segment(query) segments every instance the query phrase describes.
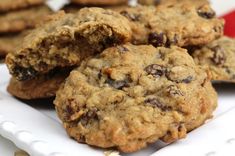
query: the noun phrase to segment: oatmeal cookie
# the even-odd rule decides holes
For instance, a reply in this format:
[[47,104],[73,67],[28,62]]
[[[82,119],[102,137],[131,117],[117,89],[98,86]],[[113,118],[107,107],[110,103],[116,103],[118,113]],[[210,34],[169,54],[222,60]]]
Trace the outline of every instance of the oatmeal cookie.
[[192,54],[196,63],[203,66],[203,67],[207,68],[211,71],[212,77],[213,80],[222,81],[235,82],[235,39],[234,39],[227,37],[223,37],[199,49],[195,50]]
[[0,3],[0,13],[9,11],[14,10],[26,8],[32,6],[43,4],[45,0],[1,0]]
[[131,31],[128,20],[116,12],[99,8],[85,8],[74,14],[59,14],[58,18],[55,14],[55,19],[40,27],[31,32],[24,40],[21,46],[17,49],[15,53],[10,53],[6,58],[6,63],[13,77],[21,81],[32,79],[39,75],[43,75],[56,68],[62,68],[76,66],[80,64],[83,59],[103,51],[107,47],[117,44],[124,43],[130,40],[131,35]]
[[190,131],[204,123],[212,114],[217,105],[217,95],[211,84],[209,76],[206,71],[195,64],[192,57],[188,54],[186,50],[176,47],[166,48],[162,47],[156,48],[147,45],[137,46],[129,44],[125,44],[107,49],[99,55],[83,62],[80,67],[72,71],[70,75],[58,91],[54,102],[58,114],[69,136],[80,142],[104,148],[115,147],[124,152],[133,152],[142,149],[148,144],[160,139],[166,142],[172,142],[177,140],[186,136],[186,132]]
[[128,0],[71,0],[71,2],[82,5],[97,5],[101,6],[108,5],[115,5],[127,3],[126,4],[128,3]]
[[153,6],[139,6],[125,9],[119,12],[129,19],[133,33],[132,39],[132,43],[137,44],[151,44],[155,46],[155,47],[164,46],[176,45],[181,47],[186,46],[199,45],[206,44],[223,35],[224,20],[216,18],[215,13],[210,7],[209,5],[205,4],[199,6],[193,5],[188,2],[186,3],[177,3],[168,7],[161,7],[157,8]]
[[26,29],[33,28],[46,16],[53,13],[52,12],[46,5],[41,5],[39,6],[23,10],[15,11],[7,13],[1,14],[0,15],[0,24],[1,22],[0,30],[0,34],[20,32]]
[[10,94],[18,98],[27,100],[40,99],[54,97],[56,93],[60,86],[68,76],[70,72],[70,70],[69,69],[65,70],[56,70],[46,75],[40,76],[34,79],[26,81],[18,81],[17,79],[13,78],[12,77],[8,85],[7,90]]

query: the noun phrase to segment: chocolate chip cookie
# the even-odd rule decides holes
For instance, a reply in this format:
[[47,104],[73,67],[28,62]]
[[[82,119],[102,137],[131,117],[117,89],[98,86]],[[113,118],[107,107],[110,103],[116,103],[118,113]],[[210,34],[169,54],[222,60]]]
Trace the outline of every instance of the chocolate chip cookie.
[[70,72],[70,70],[56,70],[46,75],[40,76],[34,79],[26,81],[18,81],[17,79],[13,78],[12,77],[7,88],[7,91],[14,96],[18,98],[27,100],[38,99],[54,97],[56,93],[56,92],[69,74]]
[[25,8],[32,6],[43,4],[45,0],[1,0],[0,3],[0,14],[1,12],[5,12],[9,11],[14,10]]
[[199,49],[195,50],[192,55],[194,58],[195,62],[207,68],[211,71],[213,80],[222,81],[235,82],[235,39],[234,39],[227,37],[223,37]]
[[61,14],[55,15],[55,19],[48,22],[44,25],[34,30],[25,38],[23,43],[14,53],[10,53],[6,58],[6,63],[11,74],[18,80],[23,81],[33,79],[39,75],[43,75],[57,68],[63,68],[77,66],[83,59],[96,54],[102,51],[107,47],[117,44],[124,43],[130,40],[131,34],[132,33],[127,19],[116,12],[99,8],[85,8],[74,14]]
[[137,46],[129,44],[125,44],[107,49],[99,55],[83,62],[80,67],[72,71],[70,75],[58,91],[54,102],[58,115],[62,121],[69,135],[77,141],[104,148],[115,147],[124,152],[133,152],[142,149],[148,144],[160,139],[166,142],[172,142],[177,140],[186,136],[186,132],[190,131],[204,123],[206,119],[210,118],[217,104],[217,95],[211,85],[210,78],[206,71],[202,69],[194,63],[193,58],[188,54],[186,50],[176,47],[166,48],[162,47],[156,48],[146,45]]
[[173,5],[167,6],[165,5],[158,8],[154,6],[139,6],[122,10],[120,13],[129,19],[133,33],[132,39],[132,43],[137,44],[151,44],[155,46],[155,47],[164,46],[176,45],[181,47],[186,46],[199,45],[206,44],[214,40],[219,37],[223,34],[224,21],[215,17],[215,13],[208,4],[204,4],[199,6],[193,5],[190,1],[183,3],[176,3]]
[[26,29],[33,28],[35,28],[36,24],[37,24],[47,15],[51,14],[53,12],[45,5],[39,5],[41,6],[34,7],[27,9],[17,11],[13,11],[8,13],[0,14],[0,24],[1,22],[0,30],[0,34],[20,32]]
[[128,3],[128,0],[71,0],[71,2],[83,5],[97,5],[101,6],[106,5],[115,5],[127,3],[126,4]]

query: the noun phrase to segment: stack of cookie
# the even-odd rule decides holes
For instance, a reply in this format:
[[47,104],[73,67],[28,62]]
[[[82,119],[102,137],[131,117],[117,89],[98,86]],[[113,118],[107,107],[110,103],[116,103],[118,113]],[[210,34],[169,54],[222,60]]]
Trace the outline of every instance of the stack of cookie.
[[42,17],[52,12],[51,11],[44,3],[44,0],[1,0],[0,3],[0,24],[1,22],[0,31],[0,57],[4,57],[7,53],[14,51],[17,46],[21,43],[24,37],[28,34],[28,30],[34,28],[38,22],[39,22]]
[[[72,14],[59,13],[53,16],[51,20],[44,25],[34,30],[25,38],[23,43],[12,53],[7,55],[6,62],[12,77],[7,90],[13,95],[23,99],[31,99],[56,97],[54,103],[58,114],[69,136],[80,142],[104,148],[114,147],[124,152],[132,152],[142,149],[150,143],[160,140],[170,143],[185,137],[187,133],[198,127],[211,117],[217,105],[217,94],[212,86],[210,78],[227,80],[213,73],[218,64],[232,79],[229,74],[234,71],[234,66],[227,67],[234,58],[234,41],[223,36],[224,21],[216,17],[214,12],[207,1],[201,0],[196,2],[188,0],[169,0],[168,2],[154,6],[147,6],[125,7],[118,11],[112,11],[108,9],[96,8],[84,8],[77,12]],[[194,56],[196,62],[190,55]],[[227,53],[230,58],[226,58]],[[220,74],[220,70],[215,71]]]

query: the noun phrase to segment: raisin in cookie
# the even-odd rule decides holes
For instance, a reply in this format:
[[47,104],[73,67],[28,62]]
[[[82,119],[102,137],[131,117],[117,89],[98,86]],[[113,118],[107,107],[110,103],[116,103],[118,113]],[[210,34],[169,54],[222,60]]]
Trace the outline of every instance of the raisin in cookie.
[[78,69],[73,70],[65,82],[58,91],[54,102],[58,115],[62,121],[69,135],[77,141],[104,148],[115,147],[124,152],[133,152],[142,149],[148,144],[160,139],[166,142],[172,142],[185,137],[187,131],[190,131],[204,123],[206,119],[210,118],[217,104],[217,94],[211,85],[210,78],[205,71],[196,65],[186,50],[177,47],[165,48],[164,47],[156,48],[146,45],[138,46],[127,44],[107,49],[102,53],[96,57],[84,61]]
[[41,5],[39,6],[23,10],[15,11],[7,13],[1,14],[0,15],[0,24],[1,22],[0,32],[1,34],[6,33],[20,32],[23,30],[31,28],[35,28],[36,24],[37,24],[46,16],[52,13],[51,9],[50,9],[45,5]]
[[43,4],[45,0],[1,0],[0,3],[0,12],[5,12],[9,11],[14,10],[25,8],[32,6]]
[[116,5],[126,3],[128,3],[128,0],[72,0],[70,1],[77,4],[86,5],[101,5],[99,6],[108,5]]
[[209,5],[205,4],[199,6],[193,5],[189,2],[185,3],[177,3],[168,7],[164,6],[157,8],[153,6],[139,6],[125,9],[120,12],[121,14],[129,19],[131,26],[133,32],[132,43],[137,44],[151,44],[155,46],[155,47],[164,46],[176,45],[181,47],[185,46],[194,45],[199,45],[208,43],[214,40],[219,37],[223,34],[224,21],[215,17],[215,12],[211,9]]
[[13,78],[12,77],[7,88],[7,91],[14,96],[18,98],[27,100],[38,99],[54,97],[56,93],[60,86],[68,76],[70,72],[70,70],[69,69],[65,70],[56,70],[46,75],[41,76],[31,80],[25,81],[18,81],[17,79]]
[[192,55],[194,58],[195,62],[207,68],[211,71],[213,80],[224,81],[235,82],[235,39],[230,38],[226,37],[219,38],[221,39],[216,40],[200,49],[195,50]]
[[55,19],[48,22],[44,25],[34,30],[25,38],[23,43],[14,53],[10,53],[6,58],[6,63],[13,77],[21,81],[32,79],[40,75],[46,74],[56,68],[62,68],[76,66],[85,58],[93,55],[102,51],[104,48],[112,45],[126,42],[130,40],[131,32],[127,19],[122,16],[118,13],[110,10],[106,10],[99,8],[85,8],[74,14],[61,14],[55,15]]

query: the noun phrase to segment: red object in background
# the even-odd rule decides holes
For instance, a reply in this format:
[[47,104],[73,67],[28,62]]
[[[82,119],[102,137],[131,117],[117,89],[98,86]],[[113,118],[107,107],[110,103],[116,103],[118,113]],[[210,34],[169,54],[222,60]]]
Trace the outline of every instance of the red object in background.
[[234,37],[235,39],[235,11],[231,12],[223,16],[223,18],[224,18],[226,22],[225,27],[225,35],[232,37]]

